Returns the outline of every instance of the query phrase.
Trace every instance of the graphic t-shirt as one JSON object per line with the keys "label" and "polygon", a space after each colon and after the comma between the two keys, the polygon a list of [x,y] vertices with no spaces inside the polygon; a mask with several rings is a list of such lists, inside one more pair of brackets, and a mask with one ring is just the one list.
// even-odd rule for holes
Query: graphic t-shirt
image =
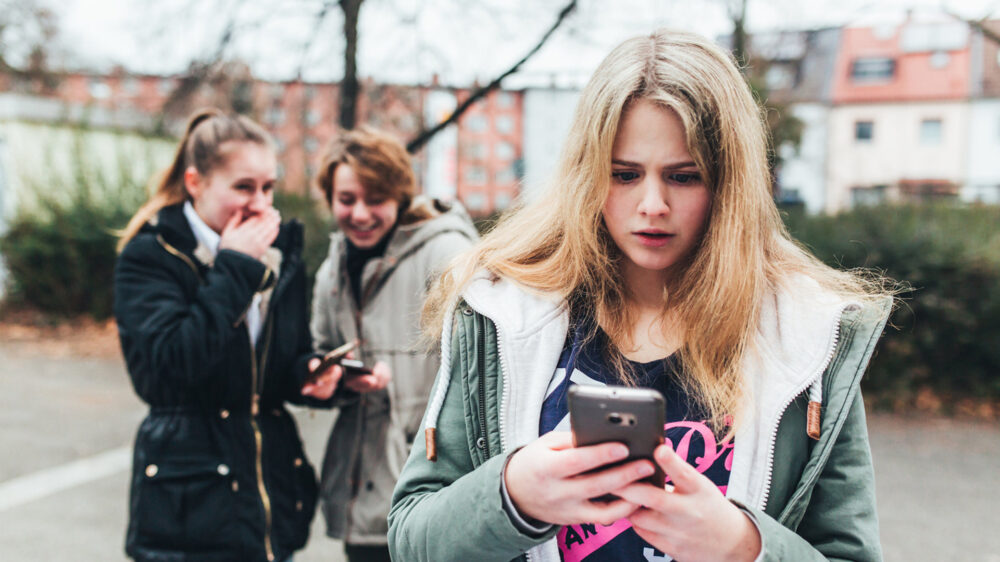
{"label": "graphic t-shirt", "polygon": [[[652,362],[631,364],[638,386],[656,389],[664,395],[666,407],[665,441],[681,457],[712,481],[725,494],[732,465],[733,441],[720,442],[703,417],[692,405],[676,381],[677,363],[674,356]],[[601,356],[607,338],[602,331],[585,343],[581,343],[586,327],[571,331],[543,403],[540,422],[540,435],[553,430],[570,431],[567,398],[567,390],[571,384],[603,385],[618,384],[617,376]],[[670,557],[657,550],[638,536],[628,520],[622,519],[609,526],[597,524],[569,525],[561,528],[557,535],[558,546],[564,562],[639,561],[670,561]]]}

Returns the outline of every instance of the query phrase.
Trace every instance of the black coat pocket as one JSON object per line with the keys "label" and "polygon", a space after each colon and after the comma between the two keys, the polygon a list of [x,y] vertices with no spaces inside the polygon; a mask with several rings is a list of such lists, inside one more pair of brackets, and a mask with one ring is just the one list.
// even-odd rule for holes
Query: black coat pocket
{"label": "black coat pocket", "polygon": [[151,463],[136,469],[144,471],[137,488],[138,498],[133,504],[133,520],[137,525],[139,543],[146,548],[174,551],[205,551],[232,547],[237,526],[235,511],[235,489],[228,464],[209,459],[169,459],[158,463]]}

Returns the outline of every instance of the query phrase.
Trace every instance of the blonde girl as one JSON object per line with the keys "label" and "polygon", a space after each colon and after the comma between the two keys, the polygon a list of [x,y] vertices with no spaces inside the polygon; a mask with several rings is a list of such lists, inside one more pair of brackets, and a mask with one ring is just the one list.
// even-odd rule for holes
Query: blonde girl
{"label": "blonde girl", "polygon": [[[767,140],[761,112],[731,57],[709,41],[688,33],[663,30],[623,42],[603,61],[583,91],[557,172],[542,198],[515,211],[442,278],[425,308],[430,331],[441,334],[443,362],[424,422],[426,440],[414,447],[395,491],[390,518],[390,547],[400,560],[510,560],[526,554],[532,560],[631,560],[880,559],[872,470],[858,382],[886,320],[891,300],[881,288],[860,276],[829,269],[789,239],[773,201],[766,157]],[[655,387],[667,397],[666,443],[654,453],[668,480],[663,488],[637,482],[654,470],[646,460],[605,468],[627,454],[621,443],[573,448],[564,395],[571,384],[625,384]],[[618,498],[609,502],[591,501],[607,493]]]}
{"label": "blonde girl", "polygon": [[301,225],[294,221],[282,224],[273,203],[277,165],[272,139],[260,126],[247,118],[209,109],[192,115],[173,161],[147,204],[140,209],[123,232],[114,280],[115,312],[123,352],[135,391],[151,408],[138,430],[135,443],[126,551],[135,560],[210,560],[285,561],[306,542],[317,496],[315,473],[304,455],[295,423],[283,404],[287,401],[303,402],[301,390],[312,354],[308,325]]}

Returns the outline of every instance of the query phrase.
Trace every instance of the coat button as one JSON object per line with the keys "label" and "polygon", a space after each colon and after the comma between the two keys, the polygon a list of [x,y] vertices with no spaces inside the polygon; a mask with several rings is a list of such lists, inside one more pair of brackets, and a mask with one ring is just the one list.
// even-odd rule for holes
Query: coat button
{"label": "coat button", "polygon": [[297,467],[301,467],[303,464],[303,459],[301,458],[296,458],[294,461],[294,466]]}
{"label": "coat button", "polygon": [[297,501],[295,507],[297,511],[302,511],[303,509],[303,502],[301,501]]}
{"label": "coat button", "polygon": [[155,476],[158,472],[158,468],[156,464],[151,464],[146,467],[145,472],[146,476],[151,478]]}
{"label": "coat button", "polygon": [[280,409],[276,409],[272,410],[272,415],[276,417],[280,417],[282,412],[281,411]]}
{"label": "coat button", "polygon": [[476,446],[480,449],[485,449],[486,447],[486,442],[485,438],[481,437],[479,437],[476,442]]}
{"label": "coat button", "polygon": [[220,412],[220,416],[222,419],[226,419],[230,416],[230,412],[226,409],[222,409]]}
{"label": "coat button", "polygon": [[462,312],[463,314],[467,316],[471,316],[473,315],[473,311],[469,308],[464,308]]}
{"label": "coat button", "polygon": [[239,488],[238,481],[234,480],[232,482],[232,490],[234,493],[239,491]]}
{"label": "coat button", "polygon": [[225,464],[219,464],[217,468],[217,472],[221,475],[224,476],[228,475],[230,472],[230,468]]}
{"label": "coat button", "polygon": [[374,483],[371,481],[367,481],[365,487],[367,492],[368,491],[372,491],[374,488]]}

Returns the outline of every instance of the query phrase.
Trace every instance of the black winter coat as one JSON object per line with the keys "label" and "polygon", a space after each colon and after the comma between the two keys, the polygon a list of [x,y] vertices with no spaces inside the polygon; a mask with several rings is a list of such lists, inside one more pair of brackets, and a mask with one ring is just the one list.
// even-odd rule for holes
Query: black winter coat
{"label": "black winter coat", "polygon": [[[294,221],[283,226],[273,245],[283,253],[278,279],[259,261],[236,251],[221,250],[210,267],[195,258],[196,240],[179,204],[165,208],[124,249],[115,269],[115,310],[123,352],[135,391],[151,408],[138,430],[135,443],[126,553],[137,560],[162,562],[283,560],[305,544],[316,501],[316,474],[305,457],[294,420],[283,406],[285,401],[303,402],[300,390],[306,371],[306,361],[313,356],[307,318],[306,281],[301,255],[302,226]],[[274,287],[256,349],[251,344],[244,317],[256,292]]]}

